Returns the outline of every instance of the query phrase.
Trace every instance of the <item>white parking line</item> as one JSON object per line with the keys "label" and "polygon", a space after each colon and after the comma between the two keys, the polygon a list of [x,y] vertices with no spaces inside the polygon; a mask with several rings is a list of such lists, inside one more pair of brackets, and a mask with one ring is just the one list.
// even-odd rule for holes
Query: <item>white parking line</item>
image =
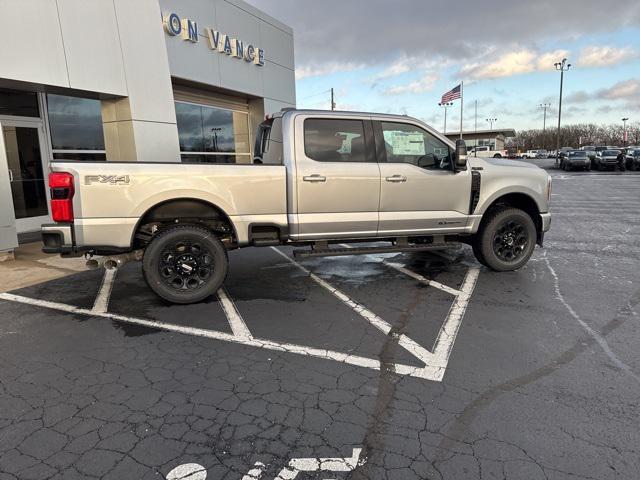
{"label": "white parking line", "polygon": [[97,296],[95,300],[92,312],[97,313],[103,313],[108,311],[108,306],[114,283],[115,277],[117,273],[117,269],[105,269],[105,273]]}
{"label": "white parking line", "polygon": [[441,290],[452,295],[457,296],[463,292],[447,286],[438,282],[431,280],[398,264],[386,261],[383,261],[384,264],[402,273],[415,279],[424,284]]}
{"label": "white parking line", "polygon": [[237,337],[251,339],[253,337],[247,326],[234,303],[230,298],[225,288],[221,287],[217,293],[220,304],[228,320],[233,333]]}
{"label": "white parking line", "polygon": [[[380,360],[324,349],[254,338],[248,328],[237,308],[224,288],[218,292],[220,304],[231,326],[232,334],[211,330],[189,327],[110,313],[106,310],[115,272],[112,277],[106,277],[93,310],[85,309],[70,305],[25,297],[7,293],[0,294],[0,299],[70,313],[98,317],[160,330],[224,341],[264,349],[330,360],[345,364],[377,370],[381,368]],[[479,274],[479,268],[469,268],[460,291],[438,283],[454,296],[454,302],[439,332],[432,353],[404,334],[394,335],[400,346],[424,363],[424,367],[395,364],[394,369],[397,374],[436,381],[442,381],[455,340]],[[280,251],[274,248],[277,253],[282,256],[291,264],[307,274],[310,278],[332,294],[368,322],[386,335],[390,334],[392,328],[390,324]],[[415,278],[411,271],[405,269],[407,274]]]}

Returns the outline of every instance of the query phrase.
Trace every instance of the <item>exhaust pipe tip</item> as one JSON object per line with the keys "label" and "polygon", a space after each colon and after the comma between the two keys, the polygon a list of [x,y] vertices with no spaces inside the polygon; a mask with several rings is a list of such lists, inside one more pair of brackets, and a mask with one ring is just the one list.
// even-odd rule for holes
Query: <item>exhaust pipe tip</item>
{"label": "exhaust pipe tip", "polygon": [[100,265],[98,261],[94,259],[91,259],[86,262],[86,267],[91,270],[96,270],[100,268]]}
{"label": "exhaust pipe tip", "polygon": [[111,259],[108,260],[104,262],[104,268],[108,270],[112,270],[117,269],[119,265],[118,261]]}

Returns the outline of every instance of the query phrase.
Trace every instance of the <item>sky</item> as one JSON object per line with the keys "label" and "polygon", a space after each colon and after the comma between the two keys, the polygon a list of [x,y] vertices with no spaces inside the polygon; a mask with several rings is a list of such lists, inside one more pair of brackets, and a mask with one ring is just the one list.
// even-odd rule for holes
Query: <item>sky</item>
{"label": "sky", "polygon": [[[544,108],[539,105],[547,104],[547,126],[557,124],[560,77],[553,64],[567,58],[572,67],[565,73],[562,118],[563,123],[621,123],[622,117],[629,117],[631,122],[640,122],[640,0],[617,0],[613,2],[598,0],[465,0],[459,1],[417,0],[247,0],[253,5],[293,28],[296,54],[296,94],[299,108],[330,108],[329,89],[334,88],[338,109],[406,114],[423,120],[442,131],[445,114],[439,104],[442,94],[464,81],[464,130],[480,129],[489,127],[488,118],[498,119],[494,127],[523,129],[542,128]],[[460,104],[457,100],[447,113],[447,131],[460,130]]]}

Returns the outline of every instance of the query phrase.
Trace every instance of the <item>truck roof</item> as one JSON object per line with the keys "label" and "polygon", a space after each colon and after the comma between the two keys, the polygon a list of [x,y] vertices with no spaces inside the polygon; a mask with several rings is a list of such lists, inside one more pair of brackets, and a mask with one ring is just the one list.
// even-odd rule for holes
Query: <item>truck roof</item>
{"label": "truck roof", "polygon": [[343,116],[347,115],[360,116],[372,116],[399,119],[410,119],[419,120],[419,119],[405,115],[372,112],[356,111],[335,110],[309,109],[300,109],[290,107],[281,109],[279,112],[277,112],[269,116],[275,118],[282,117],[288,113],[307,114],[315,114],[330,115]]}

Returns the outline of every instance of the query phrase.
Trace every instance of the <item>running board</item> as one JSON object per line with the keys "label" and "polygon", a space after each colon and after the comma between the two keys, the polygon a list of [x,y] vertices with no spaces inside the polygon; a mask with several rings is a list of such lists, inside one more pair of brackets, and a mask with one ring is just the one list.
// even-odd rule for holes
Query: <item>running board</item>
{"label": "running board", "polygon": [[335,256],[346,256],[371,254],[394,253],[422,251],[450,249],[458,244],[451,241],[447,243],[415,244],[410,244],[382,247],[365,247],[343,248],[313,248],[309,250],[294,250],[293,254],[296,259],[305,258]]}

